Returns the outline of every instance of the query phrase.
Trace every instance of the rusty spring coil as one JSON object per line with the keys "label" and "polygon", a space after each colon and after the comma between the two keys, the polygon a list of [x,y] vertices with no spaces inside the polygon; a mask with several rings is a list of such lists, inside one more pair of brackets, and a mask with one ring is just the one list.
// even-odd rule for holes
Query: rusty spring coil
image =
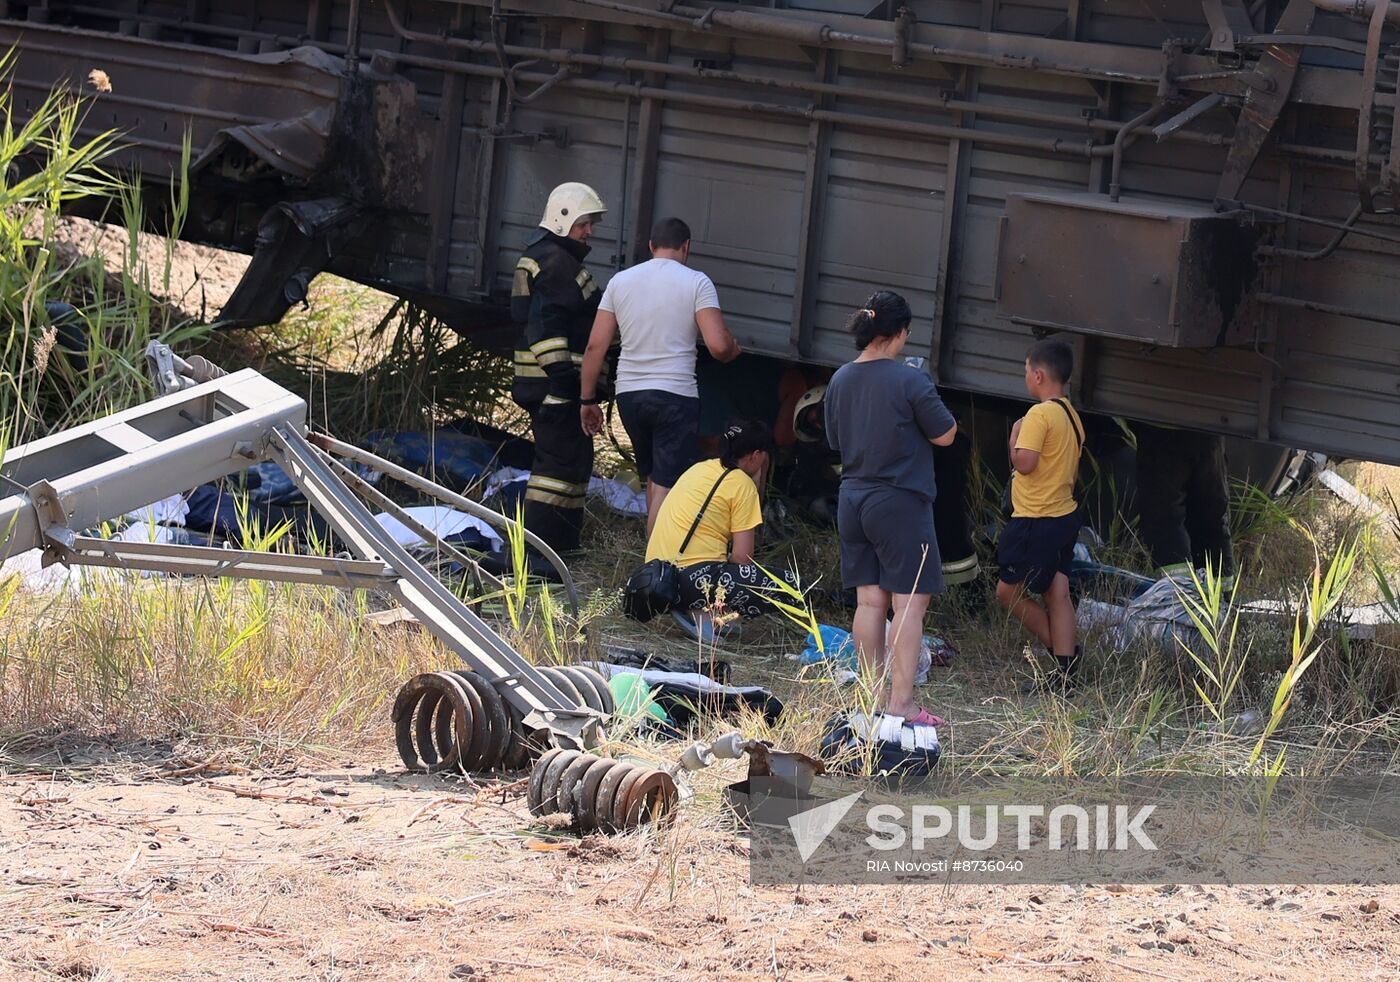
{"label": "rusty spring coil", "polygon": [[[421,674],[409,680],[398,693],[392,711],[397,748],[408,771],[434,773],[451,770],[462,773],[495,770],[523,770],[548,747],[546,736],[527,730],[520,714],[488,679],[472,671],[442,671]],[[610,716],[615,707],[610,687],[600,674],[592,669],[573,666],[539,668],[542,673],[580,705]]]}
{"label": "rusty spring coil", "polygon": [[617,832],[637,827],[645,822],[664,823],[674,812],[677,801],[677,789],[671,774],[626,762],[571,750],[554,749],[540,757],[532,769],[527,800],[531,813],[536,816],[563,813],[571,815],[577,828],[583,832]]}

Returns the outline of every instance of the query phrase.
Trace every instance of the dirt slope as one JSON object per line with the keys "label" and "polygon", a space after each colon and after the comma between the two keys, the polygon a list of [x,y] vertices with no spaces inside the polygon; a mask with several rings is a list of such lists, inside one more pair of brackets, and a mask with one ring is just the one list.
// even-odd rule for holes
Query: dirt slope
{"label": "dirt slope", "polygon": [[520,789],[480,788],[398,773],[396,760],[376,768],[324,766],[286,772],[172,775],[166,761],[90,766],[107,752],[68,748],[56,777],[36,759],[0,781],[0,976],[9,979],[404,979],[909,979],[990,977],[1082,979],[1393,979],[1400,975],[1400,890],[1392,888],[1057,887],[1053,888],[773,888],[748,885],[744,842],[683,821],[661,841],[649,834],[578,840],[531,833]]}

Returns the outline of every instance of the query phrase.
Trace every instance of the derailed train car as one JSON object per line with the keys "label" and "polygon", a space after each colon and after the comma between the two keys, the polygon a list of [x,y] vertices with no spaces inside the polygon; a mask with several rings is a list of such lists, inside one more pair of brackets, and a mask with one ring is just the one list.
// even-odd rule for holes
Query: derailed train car
{"label": "derailed train car", "polygon": [[680,214],[695,232],[692,263],[715,279],[730,324],[748,351],[803,363],[837,365],[852,355],[842,322],[876,284],[900,290],[917,310],[909,353],[925,355],[944,388],[983,396],[1022,397],[1021,356],[1036,333],[1069,331],[1082,366],[1075,397],[1089,411],[1400,464],[1400,305],[1393,210],[1400,185],[1400,127],[1395,126],[1400,8],[1382,0],[793,0],[763,4],[616,0],[8,0],[0,41],[19,46],[15,82],[24,104],[64,77],[78,87],[94,67],[110,76],[86,125],[125,131],[124,161],[155,179],[177,167],[186,127],[195,150],[187,237],[253,253],[255,262],[223,315],[234,324],[276,319],[322,269],[419,301],[468,333],[506,332],[511,270],[550,187],[568,179],[593,184],[611,205],[588,263],[599,281],[643,255],[653,218]]}

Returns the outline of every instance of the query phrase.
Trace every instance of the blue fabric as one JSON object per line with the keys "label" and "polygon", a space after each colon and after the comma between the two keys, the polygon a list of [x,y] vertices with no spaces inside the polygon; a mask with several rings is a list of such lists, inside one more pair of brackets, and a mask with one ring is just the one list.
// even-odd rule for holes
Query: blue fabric
{"label": "blue fabric", "polygon": [[462,433],[444,430],[431,434],[414,431],[393,433],[377,432],[367,436],[363,444],[375,454],[453,488],[464,488],[478,481],[486,471],[494,465],[498,452],[497,448],[485,440]]}
{"label": "blue fabric", "polygon": [[305,502],[305,498],[292,479],[279,465],[271,462],[263,462],[248,468],[245,478],[249,502],[283,505]]}
{"label": "blue fabric", "polygon": [[824,651],[818,649],[815,636],[809,632],[807,645],[797,658],[802,665],[808,665],[827,660],[837,661],[844,667],[855,670],[858,664],[855,644],[849,632],[843,629],[826,625],[818,625]]}

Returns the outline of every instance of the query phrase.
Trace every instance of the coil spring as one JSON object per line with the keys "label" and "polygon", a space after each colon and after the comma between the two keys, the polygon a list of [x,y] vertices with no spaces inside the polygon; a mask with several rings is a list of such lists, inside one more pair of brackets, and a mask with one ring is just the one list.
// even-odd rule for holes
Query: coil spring
{"label": "coil spring", "polygon": [[[390,717],[394,722],[397,748],[408,771],[432,773],[453,770],[464,773],[494,770],[522,770],[548,748],[546,735],[526,729],[521,715],[489,680],[473,671],[442,671],[418,675],[404,684],[396,697]],[[606,681],[594,670],[577,666],[559,667],[542,667],[539,671],[580,705],[610,716],[616,707]]]}
{"label": "coil spring", "polygon": [[571,750],[554,749],[540,757],[532,769],[527,800],[532,814],[538,816],[560,813],[570,814],[581,832],[617,832],[637,827],[645,822],[664,823],[674,812],[677,801],[677,785],[668,773],[617,760]]}

